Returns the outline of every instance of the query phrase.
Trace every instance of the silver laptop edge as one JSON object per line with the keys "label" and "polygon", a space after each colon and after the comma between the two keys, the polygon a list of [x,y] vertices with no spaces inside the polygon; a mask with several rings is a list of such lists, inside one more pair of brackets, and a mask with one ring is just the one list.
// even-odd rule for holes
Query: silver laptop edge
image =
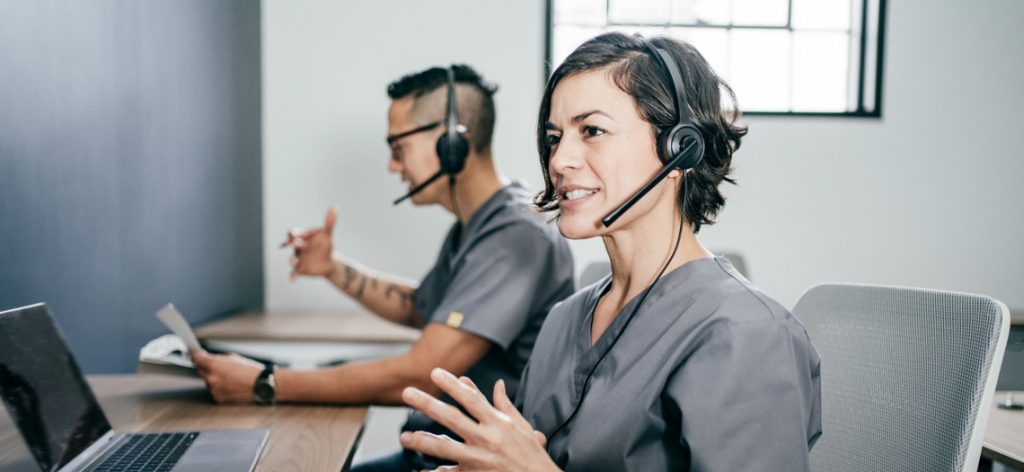
{"label": "silver laptop edge", "polygon": [[[214,464],[218,471],[253,471],[269,438],[269,429],[235,429],[205,430],[179,431],[199,433],[197,439],[185,452],[171,471],[178,472],[207,471]],[[111,431],[103,436],[63,467],[57,472],[79,472],[90,471],[97,467],[109,456],[114,453],[121,444],[132,436],[140,434],[153,434],[158,432],[119,433]],[[224,445],[241,445],[242,449],[235,448],[229,451],[225,451]],[[207,449],[215,452],[217,456],[211,457],[203,452]],[[235,457],[224,458],[226,452],[234,452]]]}

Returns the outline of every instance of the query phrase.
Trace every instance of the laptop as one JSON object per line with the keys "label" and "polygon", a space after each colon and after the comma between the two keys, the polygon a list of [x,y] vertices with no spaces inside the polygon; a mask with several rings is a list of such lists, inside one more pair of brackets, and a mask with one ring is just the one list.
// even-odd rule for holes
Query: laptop
{"label": "laptop", "polygon": [[0,397],[39,466],[45,471],[157,471],[178,472],[215,470],[219,472],[252,471],[270,433],[265,429],[211,430],[177,432],[125,433],[114,432],[67,346],[48,309],[43,303],[0,312]]}

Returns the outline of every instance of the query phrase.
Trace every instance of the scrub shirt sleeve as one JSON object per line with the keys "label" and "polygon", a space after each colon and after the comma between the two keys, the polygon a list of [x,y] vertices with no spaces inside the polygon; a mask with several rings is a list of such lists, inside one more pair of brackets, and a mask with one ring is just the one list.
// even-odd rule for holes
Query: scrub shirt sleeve
{"label": "scrub shirt sleeve", "polygon": [[724,325],[714,328],[668,379],[666,392],[680,426],[680,443],[689,450],[692,471],[761,471],[766,470],[805,471],[809,469],[809,448],[820,432],[809,437],[816,414],[814,408],[820,408],[815,388],[819,361],[803,329],[797,325],[776,319],[769,319]]}
{"label": "scrub shirt sleeve", "polygon": [[505,350],[531,320],[537,289],[553,282],[556,243],[544,235],[542,229],[528,224],[509,224],[476,240],[474,246],[468,249],[444,296],[432,313],[426,314],[432,322],[439,323],[486,338]]}

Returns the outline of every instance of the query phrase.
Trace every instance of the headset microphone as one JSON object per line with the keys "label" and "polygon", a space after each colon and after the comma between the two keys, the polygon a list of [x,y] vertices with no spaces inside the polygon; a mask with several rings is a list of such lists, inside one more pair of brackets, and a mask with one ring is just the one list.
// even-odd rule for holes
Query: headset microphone
{"label": "headset microphone", "polygon": [[445,173],[444,169],[440,170],[424,182],[416,186],[403,196],[393,201],[393,205],[396,205],[418,193],[439,178],[446,174]]}
{"label": "headset microphone", "polygon": [[683,151],[683,155],[664,166],[661,171],[621,205],[600,220],[605,227],[609,227],[622,215],[658,184],[673,170],[680,167],[681,159],[687,156],[694,147],[698,145],[697,141],[690,140]]}

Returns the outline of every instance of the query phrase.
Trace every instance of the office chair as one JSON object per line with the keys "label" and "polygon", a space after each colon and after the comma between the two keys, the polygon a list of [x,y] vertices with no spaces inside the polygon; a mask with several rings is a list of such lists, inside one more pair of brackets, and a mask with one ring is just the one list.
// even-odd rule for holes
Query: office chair
{"label": "office chair", "polygon": [[793,311],[805,326],[822,359],[821,368],[823,433],[811,451],[812,471],[977,471],[987,420],[1009,330],[1009,312],[1003,303],[985,296],[918,289],[825,283],[810,289],[801,297]]}

